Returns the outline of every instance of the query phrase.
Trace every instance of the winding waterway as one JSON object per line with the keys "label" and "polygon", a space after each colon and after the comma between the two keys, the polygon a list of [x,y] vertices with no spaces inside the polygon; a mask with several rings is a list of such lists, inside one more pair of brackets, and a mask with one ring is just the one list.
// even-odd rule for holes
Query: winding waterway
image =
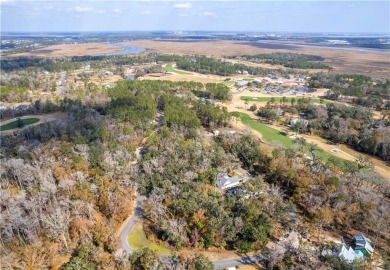
{"label": "winding waterway", "polygon": [[94,56],[114,56],[130,54],[145,51],[145,49],[141,47],[138,47],[124,44],[114,43],[116,44],[107,43],[107,45],[121,48],[122,50],[118,52],[108,53],[98,54]]}

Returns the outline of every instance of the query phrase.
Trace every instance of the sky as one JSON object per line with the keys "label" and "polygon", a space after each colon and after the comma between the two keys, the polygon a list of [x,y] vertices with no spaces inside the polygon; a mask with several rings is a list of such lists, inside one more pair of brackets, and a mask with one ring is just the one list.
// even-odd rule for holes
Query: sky
{"label": "sky", "polygon": [[1,32],[34,32],[67,31],[155,31],[159,30],[186,31],[237,31],[260,32],[354,32],[377,33],[390,33],[390,1],[317,1],[313,0],[301,1],[147,1],[133,1],[129,0],[115,1],[93,0],[36,1],[0,0]]}

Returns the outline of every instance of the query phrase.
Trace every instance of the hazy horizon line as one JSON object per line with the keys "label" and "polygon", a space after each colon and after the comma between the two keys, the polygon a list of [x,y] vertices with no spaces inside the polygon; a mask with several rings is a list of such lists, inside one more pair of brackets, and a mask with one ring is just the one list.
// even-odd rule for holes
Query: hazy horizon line
{"label": "hazy horizon line", "polygon": [[216,33],[274,33],[307,34],[381,34],[390,35],[390,32],[369,32],[365,31],[359,32],[353,31],[338,31],[340,32],[332,31],[285,31],[275,30],[277,31],[269,30],[250,31],[234,30],[188,30],[178,29],[176,30],[47,30],[25,31],[4,31],[0,30],[0,33],[128,33],[135,32],[142,33],[147,32],[145,33],[152,32],[193,32]]}

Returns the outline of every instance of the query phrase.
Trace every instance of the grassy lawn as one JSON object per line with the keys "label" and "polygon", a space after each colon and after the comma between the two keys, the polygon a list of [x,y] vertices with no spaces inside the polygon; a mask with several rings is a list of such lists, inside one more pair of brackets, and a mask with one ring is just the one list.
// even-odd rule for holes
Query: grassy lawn
{"label": "grassy lawn", "polygon": [[[245,96],[241,96],[240,99],[242,100],[246,100],[254,102],[267,102],[271,101],[272,97],[255,97]],[[321,99],[315,98],[311,98],[311,102],[319,104],[321,104]],[[282,97],[274,97],[275,102],[278,103],[282,100]],[[324,98],[322,104],[328,104],[332,103],[332,101],[326,100]],[[286,97],[287,102],[290,103],[292,98],[290,97]],[[297,101],[297,100],[302,97],[295,97],[295,101]],[[304,98],[307,99],[309,98]]]}
{"label": "grassy lawn", "polygon": [[[239,113],[240,117],[242,123],[248,126],[261,134],[263,139],[268,142],[278,142],[287,148],[291,147],[293,144],[293,139],[290,138],[282,132],[270,127],[255,120],[252,120],[248,114],[243,113]],[[328,160],[331,156],[341,161],[344,159],[342,159],[322,150],[316,146],[315,154],[323,160]],[[309,153],[309,147],[306,147],[306,153]]]}
{"label": "grassy lawn", "polygon": [[165,70],[168,72],[176,73],[182,75],[193,75],[190,73],[174,69],[172,65],[173,64],[168,64],[165,66]]}
{"label": "grassy lawn", "polygon": [[222,83],[229,87],[231,87],[235,85],[235,82],[233,81],[223,81]]}
{"label": "grassy lawn", "polygon": [[157,243],[151,242],[153,241],[148,240],[142,227],[142,224],[138,223],[137,223],[130,232],[127,238],[127,240],[130,246],[135,250],[139,250],[143,248],[148,248],[158,253],[158,255],[163,256],[168,255],[172,252],[169,249]]}
{"label": "grassy lawn", "polygon": [[256,120],[252,120],[250,116],[249,115],[244,113],[240,113],[240,118],[242,123],[250,127],[261,134],[263,139],[268,142],[279,141],[283,146],[287,147],[291,147],[293,143],[293,140],[281,132],[257,121]]}
{"label": "grassy lawn", "polygon": [[[4,131],[12,129],[14,129],[18,128],[17,121],[18,120],[16,120],[7,124],[0,126],[0,131]],[[22,120],[25,126],[28,125],[39,122],[40,120],[37,118],[27,118]]]}

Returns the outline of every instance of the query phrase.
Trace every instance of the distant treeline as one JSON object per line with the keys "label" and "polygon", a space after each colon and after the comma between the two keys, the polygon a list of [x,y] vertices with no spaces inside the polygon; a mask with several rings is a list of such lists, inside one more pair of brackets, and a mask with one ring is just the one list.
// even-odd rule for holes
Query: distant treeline
{"label": "distant treeline", "polygon": [[1,71],[9,72],[25,68],[38,68],[49,71],[53,71],[70,70],[80,68],[84,62],[90,62],[91,67],[102,68],[108,64],[119,65],[130,65],[146,63],[153,63],[159,61],[165,61],[166,57],[153,54],[146,55],[142,55],[136,56],[132,55],[110,56],[79,56],[55,58],[24,57],[3,58],[0,63]]}
{"label": "distant treeline", "polygon": [[[347,38],[340,38],[341,40],[349,42],[349,44],[343,45],[337,44],[337,46],[353,46],[366,48],[383,49],[390,49],[390,44],[385,41],[389,42],[390,40],[389,38],[359,38],[355,37],[351,38],[345,37]],[[321,43],[330,41],[329,40],[329,38],[315,38],[311,41]]]}
{"label": "distant treeline", "polygon": [[[299,54],[293,53],[272,53],[268,54],[244,55],[239,57],[251,61],[257,61],[273,65],[282,65],[289,68],[308,69],[331,69],[331,67],[325,64],[318,62],[319,61],[324,61],[324,58],[318,55]],[[237,58],[236,56],[232,58]]]}
{"label": "distant treeline", "polygon": [[363,105],[361,106],[377,108],[379,110],[386,108],[390,105],[390,80],[373,82],[372,78],[368,76],[360,75],[336,74],[313,74],[308,82],[310,87],[315,88],[326,88],[330,89],[326,96],[327,99],[337,100],[345,96],[353,97],[356,104]]}
{"label": "distant treeline", "polygon": [[[101,56],[80,56],[56,58],[23,57],[11,58],[2,59],[0,66],[2,71],[7,72],[28,68],[45,70],[51,72],[68,71],[81,68],[85,62],[89,62],[91,67],[98,69],[104,68],[109,65],[120,66],[125,65],[148,64],[155,64],[161,62],[176,62],[178,68],[185,70],[206,74],[213,74],[227,76],[241,73],[245,71],[252,75],[259,75],[264,76],[268,74],[269,70],[264,68],[248,66],[243,64],[236,64],[218,59],[202,56],[190,56],[168,55],[147,54],[145,55]],[[290,73],[295,73],[291,70],[273,70],[279,74]],[[293,67],[300,65],[309,65],[304,63],[294,62]],[[317,62],[312,62],[314,66]]]}
{"label": "distant treeline", "polygon": [[157,61],[172,62],[176,62],[177,67],[184,70],[196,72],[204,74],[213,74],[223,76],[227,76],[236,74],[241,73],[245,71],[252,75],[268,75],[268,70],[256,67],[252,67],[241,64],[235,64],[225,61],[218,59],[208,57],[204,56],[189,56],[167,55],[158,55],[156,58]]}
{"label": "distant treeline", "polygon": [[16,47],[16,45],[12,43],[7,43],[9,44],[0,44],[0,49],[12,49]]}
{"label": "distant treeline", "polygon": [[199,72],[205,74],[214,74],[223,76],[227,76],[232,75],[246,71],[250,74],[257,75],[266,75],[267,71],[261,68],[248,67],[248,66],[240,64],[234,64],[220,60],[203,56],[197,57],[184,57],[176,62],[178,68],[189,71]]}
{"label": "distant treeline", "polygon": [[324,61],[324,58],[318,55],[299,54],[293,53],[272,53],[270,54],[265,54],[247,55],[241,56],[248,59],[250,59],[269,60],[282,61]]}
{"label": "distant treeline", "polygon": [[63,59],[53,59],[43,58],[29,57],[7,58],[3,59],[0,63],[0,67],[2,71],[9,72],[25,68],[37,67],[50,72],[59,71],[66,71],[79,68],[82,66],[82,62],[87,61],[82,57],[78,56],[67,59],[69,58]]}
{"label": "distant treeline", "polygon": [[82,67],[82,63],[89,62],[92,67],[103,67],[107,65],[107,63],[118,65],[123,65],[127,64],[129,65],[139,63],[147,63],[151,62],[156,61],[154,55],[148,55],[146,56],[136,56],[138,57],[130,56],[75,56],[71,57],[51,58],[26,57],[6,58],[0,62],[0,66],[2,71],[9,72],[25,68],[40,68],[49,72],[53,71],[57,71],[77,69]]}

